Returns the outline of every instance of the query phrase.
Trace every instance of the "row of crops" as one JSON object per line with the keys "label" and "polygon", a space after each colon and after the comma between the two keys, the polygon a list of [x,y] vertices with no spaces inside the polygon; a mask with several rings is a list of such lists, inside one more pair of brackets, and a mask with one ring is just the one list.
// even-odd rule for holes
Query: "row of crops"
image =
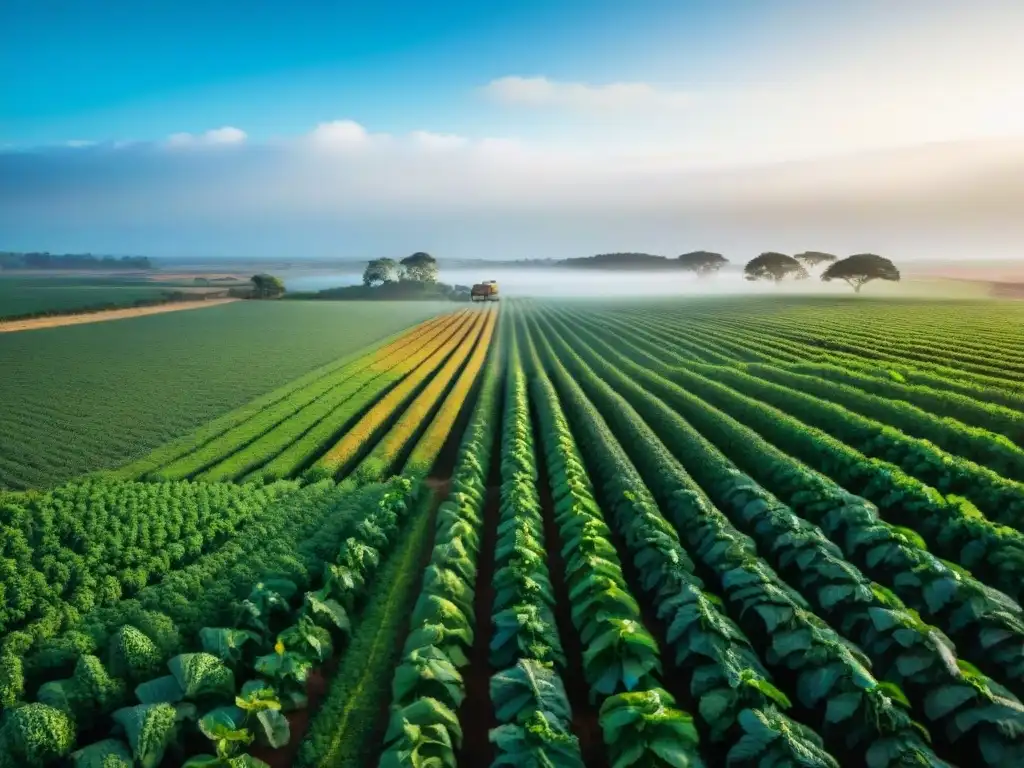
{"label": "row of crops", "polygon": [[[333,678],[332,693],[366,665],[343,666],[409,611],[393,609],[404,579],[412,590],[434,496],[427,474],[445,464],[443,454],[476,394],[498,313],[477,309],[437,317],[366,352],[318,370],[155,451],[132,466],[91,476],[44,492],[0,492],[0,702],[5,710],[0,736],[0,765],[49,765],[66,759],[77,765],[261,765],[259,755],[290,764],[332,729],[318,724],[305,731],[309,710],[332,711],[314,690],[317,682]],[[250,444],[235,438],[244,431],[254,443],[285,422],[307,418],[303,410],[329,397],[334,408],[326,449],[289,473],[296,478],[232,484],[202,472],[159,474],[161,467],[216,453],[243,468],[226,476],[240,480],[245,465],[236,458]],[[334,463],[327,469],[315,460],[330,455]],[[322,413],[313,426],[325,425],[330,419]]]}
{"label": "row of crops", "polygon": [[496,310],[458,312],[436,318],[214,421],[123,469],[41,493],[0,495],[2,626],[0,630],[0,765],[153,766],[614,766],[1011,766],[1024,761],[1024,613],[1019,604],[1024,548],[1021,418],[1015,335],[988,306],[886,304],[802,301],[768,315],[736,302],[557,304],[515,300]]}
{"label": "row of crops", "polygon": [[0,489],[48,488],[89,472],[126,463],[250,401],[308,374],[315,375],[340,359],[451,308],[451,302],[237,302],[193,312],[164,313],[125,321],[96,323],[0,335]]}

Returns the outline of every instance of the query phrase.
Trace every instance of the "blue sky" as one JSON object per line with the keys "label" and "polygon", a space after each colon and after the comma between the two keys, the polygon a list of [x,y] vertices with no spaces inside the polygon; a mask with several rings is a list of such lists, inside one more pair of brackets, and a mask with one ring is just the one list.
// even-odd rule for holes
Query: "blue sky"
{"label": "blue sky", "polygon": [[463,130],[469,125],[498,126],[500,117],[480,115],[473,90],[495,78],[522,72],[562,79],[647,80],[655,68],[660,77],[684,74],[660,69],[658,49],[683,43],[694,57],[711,47],[716,30],[726,29],[736,10],[723,12],[720,4],[643,3],[623,14],[624,3],[600,0],[524,1],[511,3],[449,2],[356,3],[352,2],[140,2],[110,0],[87,7],[85,3],[14,0],[1,6],[0,26],[8,31],[0,52],[0,70],[17,75],[6,82],[0,141],[17,144],[66,141],[70,130],[81,139],[102,140],[112,138],[159,139],[172,132],[238,124],[256,139],[305,131],[311,125],[343,115],[391,132],[436,126],[438,130]]}
{"label": "blue sky", "polygon": [[[954,189],[996,189],[996,203],[1018,194],[1006,169],[1019,161],[1017,140],[1024,135],[1024,54],[1015,33],[1024,21],[1024,4],[925,0],[823,3],[804,0],[703,2],[572,0],[553,2],[254,2],[6,0],[0,14],[0,247],[212,255],[367,255],[429,243],[454,255],[579,255],[592,249],[643,248],[664,252],[727,243],[736,248],[901,248],[916,254],[980,231],[994,233],[993,249],[1007,242],[1014,223]],[[915,212],[925,203],[952,231],[921,235]],[[937,196],[936,178],[952,189]]]}

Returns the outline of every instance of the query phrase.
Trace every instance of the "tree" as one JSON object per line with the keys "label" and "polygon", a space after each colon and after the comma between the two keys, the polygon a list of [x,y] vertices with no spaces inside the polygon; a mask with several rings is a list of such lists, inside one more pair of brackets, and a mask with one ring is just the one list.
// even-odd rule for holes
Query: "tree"
{"label": "tree", "polygon": [[793,257],[778,252],[765,252],[748,262],[744,269],[745,277],[749,281],[766,280],[772,280],[778,283],[785,278],[792,275],[796,279],[804,279],[809,276],[807,270]]}
{"label": "tree", "polygon": [[809,269],[816,268],[822,264],[835,262],[838,258],[834,255],[823,252],[807,251],[794,256],[795,259]]}
{"label": "tree", "polygon": [[707,251],[696,251],[679,255],[677,259],[680,268],[686,271],[694,272],[700,276],[704,276],[716,273],[721,267],[728,263],[728,259],[724,258],[721,254]]}
{"label": "tree", "polygon": [[253,297],[263,299],[280,297],[285,291],[285,287],[283,282],[279,277],[264,273],[252,276],[251,280],[253,287]]}
{"label": "tree", "polygon": [[406,279],[417,282],[430,283],[437,283],[438,273],[437,261],[431,256],[424,252],[418,252],[401,260],[401,264],[404,269]]}
{"label": "tree", "polygon": [[366,269],[363,274],[363,284],[366,286],[372,286],[397,281],[399,270],[398,264],[393,259],[387,258],[383,258],[369,261]]}
{"label": "tree", "polygon": [[835,262],[828,267],[820,278],[826,282],[838,279],[846,281],[858,294],[864,283],[874,280],[900,281],[900,272],[891,261],[874,253],[856,254]]}

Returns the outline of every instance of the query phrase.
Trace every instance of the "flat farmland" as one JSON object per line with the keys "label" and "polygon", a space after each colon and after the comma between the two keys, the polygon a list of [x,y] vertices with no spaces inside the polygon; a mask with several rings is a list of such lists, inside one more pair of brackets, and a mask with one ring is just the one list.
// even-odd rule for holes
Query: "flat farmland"
{"label": "flat farmland", "polygon": [[[499,307],[456,306],[307,372],[116,467],[36,493],[0,492],[0,703],[5,709],[0,745],[25,764],[57,768],[70,753],[83,765],[210,765],[208,741],[241,766],[286,768],[544,765],[562,768],[766,768],[1018,766],[1024,758],[1024,371],[1020,304],[1007,302],[735,297],[653,301],[503,301]],[[135,720],[153,731],[145,741],[117,726]]]}
{"label": "flat farmland", "polygon": [[195,312],[181,312],[103,323],[0,335],[0,485],[12,488],[45,487],[81,473],[120,464],[236,406],[451,307],[432,303],[351,303],[240,302]]}
{"label": "flat farmland", "polygon": [[178,285],[112,277],[43,276],[5,275],[0,273],[0,319],[49,312],[63,312],[107,306],[130,306],[137,300],[157,300],[170,291],[183,290],[204,292],[193,284]]}

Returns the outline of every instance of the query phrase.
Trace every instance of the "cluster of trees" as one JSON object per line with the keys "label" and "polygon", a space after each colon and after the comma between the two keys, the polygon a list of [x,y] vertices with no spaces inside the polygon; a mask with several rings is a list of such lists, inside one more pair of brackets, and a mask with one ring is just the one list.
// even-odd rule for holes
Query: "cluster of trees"
{"label": "cluster of trees", "polygon": [[808,279],[810,272],[824,264],[828,265],[820,275],[822,281],[844,280],[858,293],[865,283],[875,280],[900,281],[900,272],[890,260],[875,254],[867,253],[857,254],[841,259],[829,253],[809,251],[791,256],[776,252],[765,252],[748,262],[744,269],[745,278],[750,281],[771,280],[778,283],[787,278]]}
{"label": "cluster of trees", "polygon": [[388,258],[369,260],[363,274],[362,285],[338,287],[311,293],[290,294],[288,298],[303,299],[352,300],[443,300],[470,301],[470,287],[461,285],[451,286],[438,281],[438,267],[436,259],[426,252],[417,252],[399,261]]}
{"label": "cluster of trees", "polygon": [[110,256],[98,257],[91,254],[51,254],[47,252],[35,252],[25,253],[5,252],[0,254],[0,269],[67,270],[149,270],[156,269],[148,257],[138,256],[126,256],[118,258]]}
{"label": "cluster of trees", "polygon": [[661,270],[670,270],[679,269],[705,275],[714,273],[729,261],[720,254],[707,251],[693,251],[674,258],[639,252],[630,252],[599,254],[590,257],[570,258],[558,262],[557,266],[576,268],[640,270],[644,269]]}
{"label": "cluster of trees", "polygon": [[[753,281],[768,280],[779,282],[787,278],[805,279],[824,265],[828,265],[820,275],[822,281],[845,280],[858,292],[865,283],[874,280],[899,281],[900,273],[890,260],[874,254],[858,254],[842,259],[830,253],[814,251],[806,251],[792,256],[775,252],[762,253],[746,264],[744,270],[746,279]],[[677,269],[705,276],[715,274],[729,262],[721,253],[700,250],[682,254],[673,259],[652,254],[631,252],[600,254],[589,257],[565,259],[558,266],[582,268],[643,270],[648,269]]]}
{"label": "cluster of trees", "polygon": [[371,260],[363,274],[363,286],[371,287],[400,282],[437,283],[438,271],[437,261],[426,252],[417,252],[397,262],[393,259],[387,258]]}
{"label": "cluster of trees", "polygon": [[275,276],[265,273],[261,273],[253,276],[250,280],[253,286],[251,294],[252,298],[262,299],[277,298],[284,294],[285,290],[285,286],[282,280]]}

